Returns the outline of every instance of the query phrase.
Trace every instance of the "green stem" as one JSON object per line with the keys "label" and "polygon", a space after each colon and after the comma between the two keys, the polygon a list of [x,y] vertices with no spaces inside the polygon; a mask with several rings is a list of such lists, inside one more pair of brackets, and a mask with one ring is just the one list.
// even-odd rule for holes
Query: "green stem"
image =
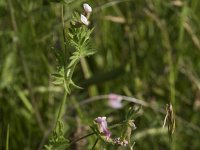
{"label": "green stem", "polygon": [[[64,43],[64,58],[68,58],[67,47],[66,42],[67,44],[67,40],[65,34],[65,26],[64,13],[64,6],[65,5],[61,4],[61,18],[62,26],[63,30],[62,28]],[[67,64],[65,60],[64,62],[64,68],[66,68],[66,64]]]}
{"label": "green stem", "polygon": [[58,125],[58,121],[61,120],[63,114],[65,110],[63,109],[65,109],[65,105],[67,98],[67,91],[65,90],[64,96],[61,103],[59,110],[57,119],[56,123],[56,127]]}
{"label": "green stem", "polygon": [[122,122],[117,124],[115,124],[109,127],[109,129],[112,129],[117,127],[122,126],[124,125],[125,121]]}
{"label": "green stem", "polygon": [[8,123],[7,129],[6,142],[6,150],[9,150],[9,128],[10,128]]}
{"label": "green stem", "polygon": [[[58,125],[59,119],[60,121],[64,112],[65,105],[67,97],[67,92],[65,89],[64,94],[64,96],[60,106],[56,122],[56,128]],[[65,29],[64,16],[64,6],[65,5],[61,4],[61,18],[63,30],[64,45],[65,48],[64,53],[64,58],[66,58],[66,53],[67,49],[66,44]],[[66,67],[66,62],[64,62],[64,70]],[[66,75],[66,72],[65,73]]]}
{"label": "green stem", "polygon": [[98,142],[99,139],[97,138],[91,150],[94,150],[95,147]]}

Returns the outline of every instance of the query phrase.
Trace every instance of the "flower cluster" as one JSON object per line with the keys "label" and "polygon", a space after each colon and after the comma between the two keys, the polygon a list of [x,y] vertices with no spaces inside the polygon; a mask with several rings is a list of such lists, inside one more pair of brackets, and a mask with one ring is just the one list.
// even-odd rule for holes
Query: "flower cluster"
{"label": "flower cluster", "polygon": [[[116,145],[125,147],[130,144],[129,143],[125,138],[126,137],[123,137],[111,138],[111,133],[108,129],[107,120],[106,122],[106,117],[96,117],[98,118],[94,119],[95,124],[99,125],[98,126],[97,131],[101,134],[99,134],[103,140],[106,140],[106,142]],[[134,130],[136,128],[133,120],[130,120],[128,123],[130,127],[131,125],[132,130]]]}
{"label": "flower cluster", "polygon": [[126,140],[122,140],[122,139],[118,137],[119,138],[116,138],[113,140],[115,144],[126,147],[128,145],[128,141]]}
{"label": "flower cluster", "polygon": [[88,21],[90,20],[88,20],[92,11],[92,7],[88,4],[84,3],[83,6],[84,10],[84,14],[85,15],[81,14],[81,21],[84,25],[88,26],[90,22]]}

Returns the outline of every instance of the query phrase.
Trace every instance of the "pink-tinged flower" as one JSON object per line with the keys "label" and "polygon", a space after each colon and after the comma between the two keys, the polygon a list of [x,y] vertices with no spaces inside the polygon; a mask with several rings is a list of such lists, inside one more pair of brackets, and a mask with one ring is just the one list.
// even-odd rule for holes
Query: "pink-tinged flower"
{"label": "pink-tinged flower", "polygon": [[85,12],[87,13],[91,13],[92,11],[92,7],[86,3],[84,3],[83,6]]}
{"label": "pink-tinged flower", "polygon": [[88,20],[85,16],[81,14],[81,22],[87,26],[89,25],[89,21]]}
{"label": "pink-tinged flower", "polygon": [[113,141],[115,144],[126,147],[128,145],[128,141],[124,139],[123,141],[122,139],[118,137],[119,138],[115,138]]}
{"label": "pink-tinged flower", "polygon": [[108,101],[108,105],[113,108],[116,109],[122,108],[122,102],[121,104],[122,98],[122,97],[118,95],[114,94],[109,94]]}
{"label": "pink-tinged flower", "polygon": [[101,133],[105,136],[106,136],[107,141],[110,137],[111,136],[111,132],[107,129],[107,124],[106,117],[97,117],[95,120],[95,122],[99,125],[99,129],[100,133]]}

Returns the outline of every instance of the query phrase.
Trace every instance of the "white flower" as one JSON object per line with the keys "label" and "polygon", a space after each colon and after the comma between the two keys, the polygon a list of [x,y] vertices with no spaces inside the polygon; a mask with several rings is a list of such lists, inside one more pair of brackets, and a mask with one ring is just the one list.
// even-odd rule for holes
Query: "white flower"
{"label": "white flower", "polygon": [[109,94],[108,105],[113,108],[116,109],[122,108],[123,107],[121,101],[122,101],[122,97],[119,95],[113,94]]}
{"label": "white flower", "polygon": [[81,14],[81,19],[82,23],[88,26],[89,25],[89,21],[88,20],[85,16]]}
{"label": "white flower", "polygon": [[92,11],[91,5],[90,7],[86,2],[85,4],[84,2],[83,7],[86,13],[91,13]]}

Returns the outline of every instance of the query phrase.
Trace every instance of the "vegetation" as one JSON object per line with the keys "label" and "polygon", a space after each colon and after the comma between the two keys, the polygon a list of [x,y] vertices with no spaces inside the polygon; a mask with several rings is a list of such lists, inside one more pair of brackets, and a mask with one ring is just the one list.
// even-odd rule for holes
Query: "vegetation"
{"label": "vegetation", "polygon": [[[59,150],[70,149],[74,150],[101,149],[115,150],[152,149],[195,150],[199,148],[200,128],[200,120],[199,116],[200,110],[200,19],[200,1],[196,0],[104,0],[98,1],[90,0],[86,1],[80,0],[0,0],[0,150],[30,150],[38,149]],[[90,5],[82,5],[87,3]]]}

